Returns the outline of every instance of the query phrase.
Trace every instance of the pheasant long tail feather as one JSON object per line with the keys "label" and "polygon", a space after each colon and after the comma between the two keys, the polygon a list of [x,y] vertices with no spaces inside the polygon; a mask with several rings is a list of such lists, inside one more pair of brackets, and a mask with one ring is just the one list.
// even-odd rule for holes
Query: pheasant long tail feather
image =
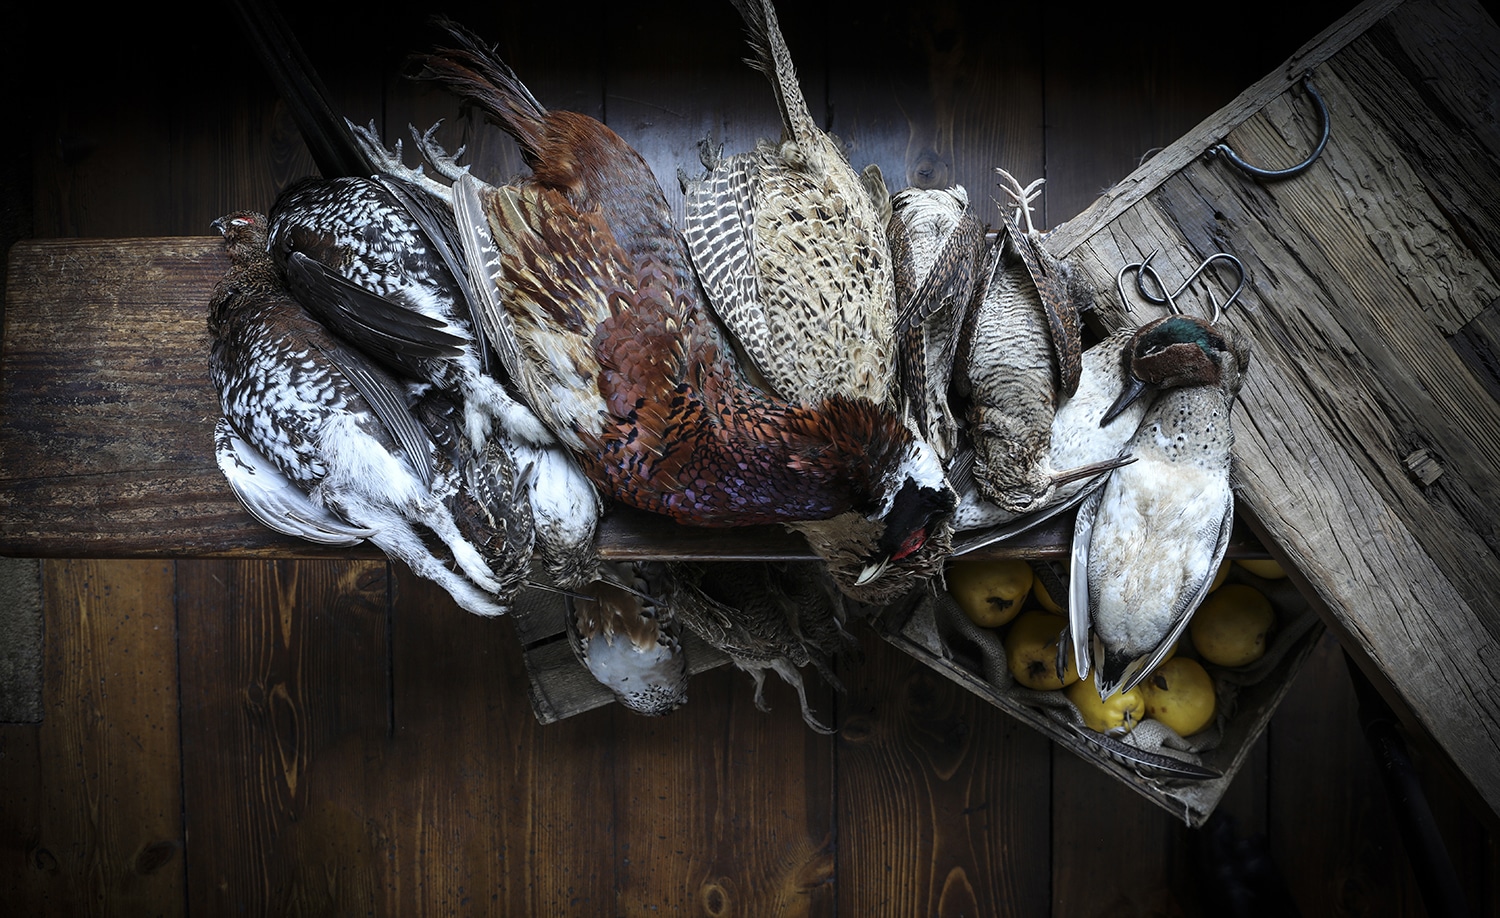
{"label": "pheasant long tail feather", "polygon": [[432,54],[415,56],[415,78],[439,82],[456,95],[481,109],[487,118],[512,135],[521,146],[528,164],[535,168],[535,158],[543,145],[544,121],[547,111],[508,65],[501,60],[493,49],[464,27],[446,18],[436,17],[433,23],[455,43],[455,47],[439,48]]}
{"label": "pheasant long tail feather", "polygon": [[749,43],[756,56],[747,61],[752,67],[765,73],[772,84],[788,138],[806,146],[811,141],[817,129],[804,100],[789,50],[782,36],[774,9],[770,0],[732,0],[745,21],[749,32]]}
{"label": "pheasant long tail feather", "polygon": [[454,212],[463,258],[472,270],[474,302],[477,316],[476,328],[481,330],[510,378],[519,381],[524,375],[520,345],[513,325],[502,302],[501,284],[503,280],[499,251],[479,197],[481,182],[466,174],[454,185]]}

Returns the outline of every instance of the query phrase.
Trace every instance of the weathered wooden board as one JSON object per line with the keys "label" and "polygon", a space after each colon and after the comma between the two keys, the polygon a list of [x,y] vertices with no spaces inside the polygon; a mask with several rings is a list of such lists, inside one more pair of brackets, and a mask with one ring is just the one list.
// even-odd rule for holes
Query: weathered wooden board
{"label": "weathered wooden board", "polygon": [[[1111,327],[1156,315],[1138,303],[1133,316],[1121,312],[1116,273],[1159,247],[1158,268],[1171,284],[1215,251],[1229,251],[1245,262],[1250,282],[1224,324],[1254,343],[1254,361],[1235,416],[1240,505],[1274,553],[1294,567],[1348,643],[1378,671],[1401,704],[1442,747],[1492,809],[1500,809],[1500,617],[1497,512],[1500,508],[1500,405],[1494,397],[1493,306],[1500,291],[1500,222],[1491,203],[1500,195],[1500,126],[1493,103],[1500,86],[1500,29],[1473,3],[1416,0],[1366,4],[1053,234],[1046,244],[1074,267],[1076,281],[1095,294],[1102,322]],[[1320,160],[1300,176],[1271,184],[1252,181],[1205,151],[1224,137],[1250,161],[1278,168],[1300,160],[1316,138],[1317,117],[1296,83],[1308,70],[1331,110],[1332,138]],[[1189,298],[1204,304],[1201,286]]]}
{"label": "weathered wooden board", "polygon": [[[214,284],[228,266],[219,241],[211,237],[40,240],[18,243],[10,252],[4,340],[0,355],[0,555],[48,557],[381,557],[371,545],[331,551],[269,531],[243,510],[214,463],[211,432],[219,409],[208,377],[206,307]],[[598,546],[605,558],[651,557],[678,560],[805,559],[813,557],[801,537],[774,526],[705,530],[682,526],[664,518],[620,508],[605,515]],[[1033,558],[1066,551],[1067,528],[1050,524],[1007,543],[1004,551]]]}

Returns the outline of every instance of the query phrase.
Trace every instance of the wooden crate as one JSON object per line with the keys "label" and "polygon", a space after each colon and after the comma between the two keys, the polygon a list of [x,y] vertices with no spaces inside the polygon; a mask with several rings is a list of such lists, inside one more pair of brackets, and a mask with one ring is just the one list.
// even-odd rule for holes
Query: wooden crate
{"label": "wooden crate", "polygon": [[[1289,579],[1263,580],[1233,563],[1226,583],[1245,583],[1267,595],[1277,615],[1277,624],[1264,661],[1236,671],[1205,665],[1216,681],[1219,714],[1212,725],[1188,739],[1196,747],[1209,747],[1187,758],[1220,775],[1204,780],[1178,778],[1135,767],[1069,727],[1071,709],[1062,691],[1038,692],[1016,686],[1005,670],[1003,630],[950,624],[964,613],[953,605],[946,614],[938,605],[952,601],[934,592],[923,592],[884,610],[873,622],[884,639],[1118,779],[1141,795],[1197,828],[1206,821],[1228,789],[1324,631],[1323,623],[1294,584]],[[1185,634],[1178,653],[1195,655]]]}

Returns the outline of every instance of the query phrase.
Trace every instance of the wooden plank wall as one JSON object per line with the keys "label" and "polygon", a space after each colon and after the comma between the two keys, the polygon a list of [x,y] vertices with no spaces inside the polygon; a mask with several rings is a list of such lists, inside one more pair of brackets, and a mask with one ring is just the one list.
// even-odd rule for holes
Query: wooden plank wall
{"label": "wooden plank wall", "polygon": [[[543,728],[533,721],[509,623],[467,616],[431,586],[379,561],[45,561],[45,722],[0,726],[0,897],[15,914],[241,914],[1220,915],[1194,858],[1204,840],[1111,779],[866,634],[862,665],[844,670],[846,697],[819,690],[812,700],[842,728],[831,739],[808,732],[786,687],[770,685],[771,714],[754,710],[748,677],[725,668],[696,678],[689,705],[665,720],[641,720],[610,706]],[[811,102],[892,184],[961,182],[985,202],[992,165],[1049,179],[1045,218],[1055,224],[1253,81],[1346,10],[1342,2],[1271,2],[1225,35],[1193,4],[1127,8],[1093,19],[1062,5],[827,3],[785,9],[783,23]],[[27,235],[116,237],[207,234],[209,220],[235,207],[261,206],[311,166],[224,8],[192,6],[186,41],[118,6],[90,15],[35,7],[8,36],[13,86],[32,91],[18,121],[27,155],[7,154],[29,178],[4,183]],[[648,157],[676,201],[675,168],[695,168],[696,140],[711,130],[736,150],[775,125],[765,82],[742,66],[739,26],[730,6],[574,3],[445,7],[496,41],[544,103],[602,116]],[[1322,644],[1221,807],[1245,833],[1264,835],[1305,915],[1423,915],[1417,887],[1362,735],[1340,650]],[[426,38],[416,11],[365,3],[352,13],[314,2],[287,11],[340,103],[354,118],[398,126],[454,114],[447,100],[395,78],[401,53]],[[1427,783],[1475,913],[1500,915],[1496,839],[1448,784]],[[519,167],[509,144],[452,120],[444,130],[496,175]],[[21,51],[67,34],[68,58],[38,71]]]}

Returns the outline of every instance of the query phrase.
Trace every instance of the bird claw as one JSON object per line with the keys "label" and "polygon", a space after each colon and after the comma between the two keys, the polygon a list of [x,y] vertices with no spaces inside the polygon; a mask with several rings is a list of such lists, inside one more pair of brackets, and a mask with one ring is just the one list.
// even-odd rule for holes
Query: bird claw
{"label": "bird claw", "polygon": [[[451,201],[452,192],[450,187],[426,174],[422,166],[411,167],[404,164],[402,140],[397,139],[389,149],[381,142],[373,119],[368,126],[359,126],[349,122],[356,139],[372,163],[380,173],[387,174],[414,184],[446,201]],[[448,155],[431,139],[431,135],[441,123],[440,120],[422,136],[418,136],[415,127],[410,127],[413,137],[417,139],[418,149],[442,176],[447,174],[434,159],[431,150],[436,149],[445,159]],[[466,171],[467,167],[463,167],[459,172]]]}
{"label": "bird claw", "polygon": [[715,145],[711,135],[699,139],[697,144],[700,161],[708,172],[714,171],[723,158],[723,143]]}
{"label": "bird claw", "polygon": [[462,176],[470,173],[470,165],[459,165],[458,160],[466,151],[466,145],[461,145],[451,154],[435,139],[435,135],[442,123],[440,119],[419,136],[414,125],[409,125],[409,129],[423,158],[433,167],[434,171],[451,182],[456,182]]}
{"label": "bird claw", "polygon": [[378,171],[399,174],[410,170],[404,164],[402,156],[402,143],[398,139],[392,148],[388,148],[381,142],[379,133],[372,118],[368,126],[362,126],[346,120],[358,143]]}
{"label": "bird claw", "polygon": [[1004,180],[997,184],[1012,200],[1016,206],[1016,223],[1024,223],[1025,231],[1029,236],[1037,233],[1032,218],[1032,204],[1040,195],[1042,186],[1045,182],[1045,178],[1039,178],[1023,187],[1015,177],[1002,168],[996,167],[995,171]]}

